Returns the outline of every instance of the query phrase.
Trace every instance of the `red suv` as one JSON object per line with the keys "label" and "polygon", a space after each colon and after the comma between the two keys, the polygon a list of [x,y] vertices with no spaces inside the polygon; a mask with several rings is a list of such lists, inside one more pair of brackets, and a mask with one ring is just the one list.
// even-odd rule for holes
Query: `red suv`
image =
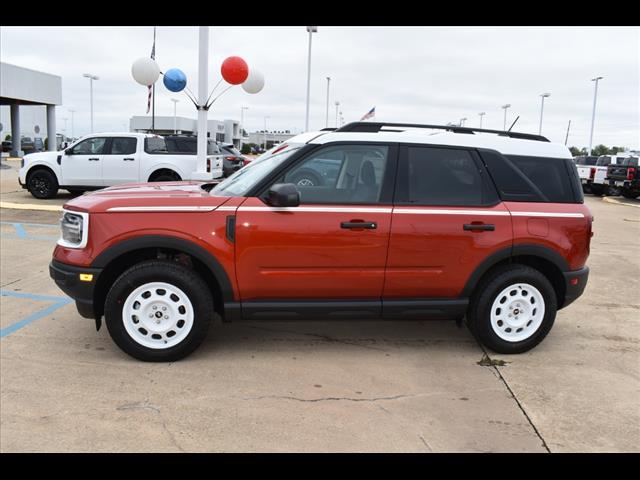
{"label": "red suv", "polygon": [[300,134],[218,184],[171,182],[119,185],[75,198],[65,205],[61,221],[62,235],[54,251],[49,273],[62,290],[75,299],[79,313],[100,325],[103,316],[112,339],[126,353],[145,361],[174,361],[192,352],[202,341],[215,311],[226,322],[239,319],[294,318],[441,318],[466,319],[468,326],[484,345],[500,353],[523,353],[538,344],[550,331],[558,309],[564,308],[582,294],[589,276],[587,268],[593,217],[583,202],[581,185],[568,148],[536,135],[460,127],[366,122],[348,124],[335,131]]}

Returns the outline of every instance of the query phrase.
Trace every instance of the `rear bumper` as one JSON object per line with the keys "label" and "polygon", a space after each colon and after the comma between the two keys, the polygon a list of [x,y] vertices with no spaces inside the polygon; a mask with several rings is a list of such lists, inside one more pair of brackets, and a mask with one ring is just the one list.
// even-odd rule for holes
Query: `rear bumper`
{"label": "rear bumper", "polygon": [[[96,319],[93,299],[94,297],[95,286],[102,269],[80,267],[64,264],[53,259],[49,266],[49,272],[51,277],[62,291],[70,297],[75,300],[77,309],[80,315],[86,318]],[[85,274],[92,274],[94,278],[90,281],[80,281],[80,273]]]}
{"label": "rear bumper", "polygon": [[558,307],[563,308],[569,305],[582,295],[587,284],[589,273],[589,268],[585,266],[581,269],[567,272],[563,272],[565,284],[565,298],[563,304]]}

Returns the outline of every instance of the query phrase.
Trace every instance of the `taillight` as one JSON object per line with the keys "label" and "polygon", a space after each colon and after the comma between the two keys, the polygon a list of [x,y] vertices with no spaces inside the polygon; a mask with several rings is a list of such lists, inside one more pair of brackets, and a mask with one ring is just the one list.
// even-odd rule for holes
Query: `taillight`
{"label": "taillight", "polygon": [[251,160],[247,159],[244,159],[243,162],[243,166],[245,166],[249,164],[250,162],[251,164]]}
{"label": "taillight", "polygon": [[211,159],[209,158],[207,158],[206,170],[207,172],[211,172]]}
{"label": "taillight", "polygon": [[225,159],[229,161],[231,161],[235,160],[236,157],[234,156],[226,156]]}
{"label": "taillight", "polygon": [[596,170],[597,169],[592,167],[590,170],[590,176],[589,178],[593,180],[595,176]]}
{"label": "taillight", "polygon": [[633,180],[634,178],[636,169],[633,167],[629,167],[627,171],[627,180]]}

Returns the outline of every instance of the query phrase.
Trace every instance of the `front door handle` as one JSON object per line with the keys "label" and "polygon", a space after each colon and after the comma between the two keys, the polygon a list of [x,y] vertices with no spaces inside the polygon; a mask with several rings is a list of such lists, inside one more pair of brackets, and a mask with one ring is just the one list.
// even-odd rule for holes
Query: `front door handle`
{"label": "front door handle", "polygon": [[377,222],[355,221],[351,221],[349,222],[341,222],[341,228],[346,229],[377,229]]}
{"label": "front door handle", "polygon": [[99,158],[90,158],[87,160],[92,161],[99,161]]}
{"label": "front door handle", "polygon": [[468,231],[495,231],[495,225],[493,224],[464,224],[463,226],[463,230]]}
{"label": "front door handle", "polygon": [[132,158],[124,158],[123,161],[133,161],[136,159]]}

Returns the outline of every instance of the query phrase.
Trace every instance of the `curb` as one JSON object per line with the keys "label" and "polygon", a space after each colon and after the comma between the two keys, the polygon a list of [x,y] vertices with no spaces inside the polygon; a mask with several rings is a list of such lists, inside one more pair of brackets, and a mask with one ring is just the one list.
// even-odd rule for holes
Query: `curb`
{"label": "curb", "polygon": [[609,203],[627,206],[638,208],[640,208],[640,204],[636,204],[628,203],[621,201],[608,197],[604,197],[603,196],[602,201]]}
{"label": "curb", "polygon": [[62,206],[54,205],[25,204],[9,202],[0,201],[0,209],[8,209],[29,210],[52,211],[62,211]]}

